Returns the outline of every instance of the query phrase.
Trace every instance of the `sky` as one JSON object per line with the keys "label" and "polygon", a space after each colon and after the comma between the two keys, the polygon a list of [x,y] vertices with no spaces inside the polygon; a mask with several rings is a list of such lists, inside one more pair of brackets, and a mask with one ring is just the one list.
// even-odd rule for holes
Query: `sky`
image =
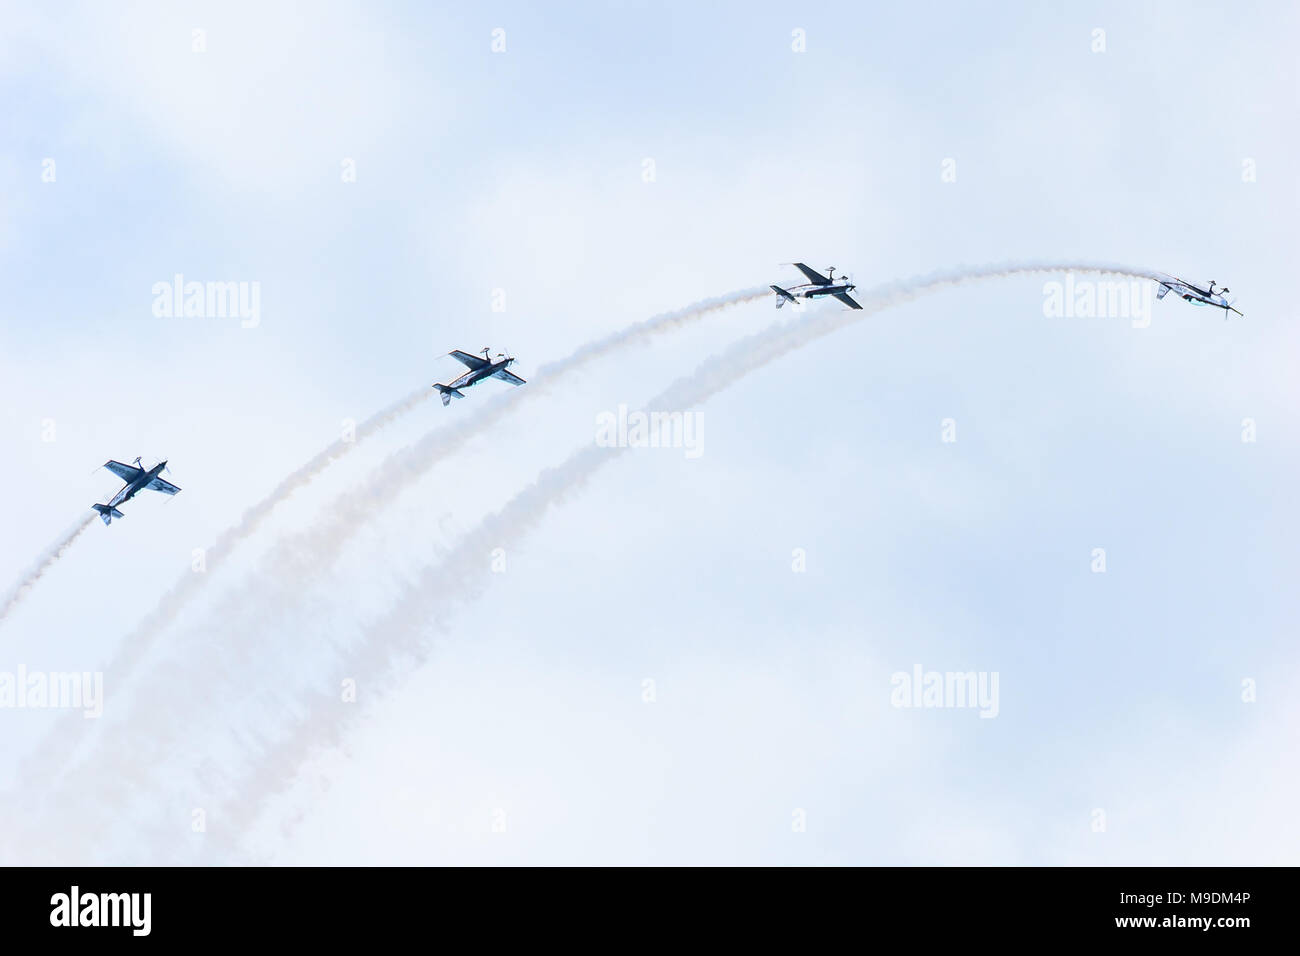
{"label": "sky", "polygon": [[[943,4],[384,4],[221,3],[0,4],[0,410],[1,590],[121,485],[101,462],[168,459],[178,496],[140,494],[108,528],[94,520],[0,621],[0,803],[5,863],[1020,865],[1294,864],[1297,858],[1296,541],[1296,314],[1287,280],[1298,253],[1296,8],[1283,3],[1006,4],[994,10]],[[965,283],[894,304],[881,287],[938,271],[1036,261],[1114,264],[1230,285],[1244,319],[1165,298],[1149,317],[1046,315],[1048,273]],[[799,281],[792,261],[849,273],[869,308],[849,317],[833,302],[775,311],[771,295],[699,312],[657,334],[618,338],[635,323],[717,297]],[[604,448],[596,422],[624,407],[690,415],[696,448]],[[3,704],[5,674],[100,673],[103,712]],[[155,300],[176,277],[257,288],[257,316],[160,315]],[[996,706],[899,706],[898,674],[996,676]],[[515,355],[521,389],[487,380],[444,409],[428,387],[460,372],[446,352],[487,347]],[[356,428],[331,462],[251,521],[247,512]],[[606,336],[614,344],[588,362],[563,361]],[[362,423],[410,398],[380,429]]]}

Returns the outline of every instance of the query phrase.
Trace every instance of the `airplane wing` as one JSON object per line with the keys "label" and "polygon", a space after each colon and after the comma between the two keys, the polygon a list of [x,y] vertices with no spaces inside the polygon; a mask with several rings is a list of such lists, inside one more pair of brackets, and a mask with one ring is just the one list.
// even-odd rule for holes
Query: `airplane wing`
{"label": "airplane wing", "polygon": [[860,304],[856,302],[853,298],[846,293],[842,292],[837,293],[832,293],[833,297],[837,299],[851,308],[859,310],[863,308]]}
{"label": "airplane wing", "polygon": [[491,376],[518,386],[527,383],[523,379],[515,375],[506,369],[500,369]]}
{"label": "airplane wing", "polygon": [[812,269],[803,263],[794,263],[793,265],[803,273],[812,284],[822,286],[830,284],[831,280]]}
{"label": "airplane wing", "polygon": [[174,495],[182,489],[158,477],[156,477],[145,486],[149,490],[160,492],[169,495]]}
{"label": "airplane wing", "polygon": [[114,460],[111,460],[105,463],[103,467],[109,470],[126,482],[131,482],[136,480],[144,474],[143,470]]}
{"label": "airplane wing", "polygon": [[1174,282],[1170,283],[1177,290],[1184,292],[1190,292],[1197,295],[1206,296],[1210,294],[1207,290],[1200,288],[1197,284],[1181,279],[1177,277],[1173,277]]}
{"label": "airplane wing", "polygon": [[472,370],[476,371],[484,367],[490,363],[480,357],[469,354],[459,350],[454,350],[448,354]]}

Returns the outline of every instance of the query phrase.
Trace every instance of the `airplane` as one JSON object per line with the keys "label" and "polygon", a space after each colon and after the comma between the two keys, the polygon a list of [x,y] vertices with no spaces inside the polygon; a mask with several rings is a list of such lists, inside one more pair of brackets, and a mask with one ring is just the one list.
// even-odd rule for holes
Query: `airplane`
{"label": "airplane", "polygon": [[787,289],[774,285],[769,286],[777,293],[776,306],[779,310],[786,301],[797,303],[799,297],[810,299],[822,296],[831,295],[853,309],[863,308],[848,293],[855,289],[855,285],[842,276],[838,281],[834,277],[834,267],[828,267],[828,276],[824,276],[803,263],[792,263],[810,281],[805,284],[792,286]]}
{"label": "airplane", "polygon": [[106,526],[110,524],[113,518],[125,517],[117,506],[129,500],[139,491],[143,489],[156,491],[169,495],[174,495],[182,489],[160,478],[159,474],[167,468],[167,461],[163,460],[150,469],[143,468],[141,458],[136,457],[134,466],[111,460],[107,462],[103,466],[125,481],[126,485],[106,504],[93,504],[92,508],[97,511]]}
{"label": "airplane", "polygon": [[1226,320],[1228,310],[1244,317],[1243,313],[1233,307],[1234,299],[1230,301],[1224,297],[1231,291],[1226,286],[1216,290],[1214,280],[1210,280],[1208,289],[1203,289],[1194,284],[1170,275],[1160,274],[1164,278],[1157,280],[1161,286],[1157,294],[1157,300],[1163,299],[1171,290],[1186,301],[1199,306],[1212,306],[1224,309]]}
{"label": "airplane", "polygon": [[439,391],[444,407],[449,405],[452,397],[465,398],[460,389],[471,386],[485,378],[494,377],[510,383],[516,386],[525,384],[525,380],[508,371],[508,367],[517,360],[503,353],[498,353],[497,358],[501,360],[494,363],[489,358],[490,347],[483,347],[483,358],[458,350],[447,353],[470,369],[447,385],[436,383],[432,386]]}

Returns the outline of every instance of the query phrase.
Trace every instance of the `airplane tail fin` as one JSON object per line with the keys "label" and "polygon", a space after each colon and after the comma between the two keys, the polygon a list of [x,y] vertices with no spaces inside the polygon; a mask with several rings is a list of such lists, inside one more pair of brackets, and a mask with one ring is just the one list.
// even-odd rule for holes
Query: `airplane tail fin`
{"label": "airplane tail fin", "polygon": [[452,397],[461,398],[465,397],[463,393],[459,390],[445,385],[435,383],[433,387],[439,391],[441,398],[444,407],[448,406]]}
{"label": "airplane tail fin", "polygon": [[1171,289],[1171,287],[1162,283],[1156,295],[1157,300],[1162,300]]}
{"label": "airplane tail fin", "polygon": [[785,290],[772,284],[770,288],[777,294],[776,307],[778,309],[782,308],[786,301],[793,302],[797,302],[792,294]]}
{"label": "airplane tail fin", "polygon": [[105,505],[96,503],[92,505],[93,509],[98,512],[102,520],[106,526],[111,524],[112,518],[123,518],[124,514],[115,507]]}

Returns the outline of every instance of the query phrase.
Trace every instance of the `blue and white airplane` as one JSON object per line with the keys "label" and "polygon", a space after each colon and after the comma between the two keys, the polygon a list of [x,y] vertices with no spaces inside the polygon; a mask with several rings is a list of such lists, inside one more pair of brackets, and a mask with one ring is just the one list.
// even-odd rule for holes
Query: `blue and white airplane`
{"label": "blue and white airplane", "polygon": [[452,397],[465,398],[460,389],[471,386],[488,377],[494,377],[517,386],[527,383],[523,379],[508,371],[508,367],[517,360],[503,353],[498,353],[497,357],[500,361],[492,362],[488,357],[491,350],[484,346],[482,358],[457,350],[447,353],[470,369],[447,385],[436,383],[432,386],[439,391],[444,407],[449,405]]}
{"label": "blue and white airplane", "polygon": [[1236,300],[1228,300],[1225,295],[1231,291],[1226,286],[1216,290],[1214,280],[1210,280],[1207,290],[1195,284],[1171,275],[1161,274],[1160,288],[1156,295],[1157,300],[1163,299],[1171,290],[1186,301],[1199,306],[1210,306],[1223,308],[1225,320],[1229,310],[1245,317],[1243,313],[1233,307]]}
{"label": "blue and white airplane", "polygon": [[103,466],[125,481],[126,485],[106,504],[93,504],[92,508],[99,513],[105,525],[110,525],[113,518],[125,517],[117,506],[131,499],[138,491],[145,489],[159,492],[169,495],[174,495],[182,489],[160,478],[160,473],[167,469],[167,461],[163,460],[150,469],[144,469],[140,458],[136,457],[134,466],[111,460],[107,462]]}
{"label": "blue and white airplane", "polygon": [[787,301],[797,303],[799,298],[812,299],[824,296],[832,296],[853,309],[863,308],[848,293],[855,289],[855,285],[843,276],[837,281],[834,277],[834,266],[828,268],[828,275],[824,276],[803,263],[792,263],[809,280],[807,283],[784,288],[774,285],[769,286],[777,295],[776,306],[779,310]]}

